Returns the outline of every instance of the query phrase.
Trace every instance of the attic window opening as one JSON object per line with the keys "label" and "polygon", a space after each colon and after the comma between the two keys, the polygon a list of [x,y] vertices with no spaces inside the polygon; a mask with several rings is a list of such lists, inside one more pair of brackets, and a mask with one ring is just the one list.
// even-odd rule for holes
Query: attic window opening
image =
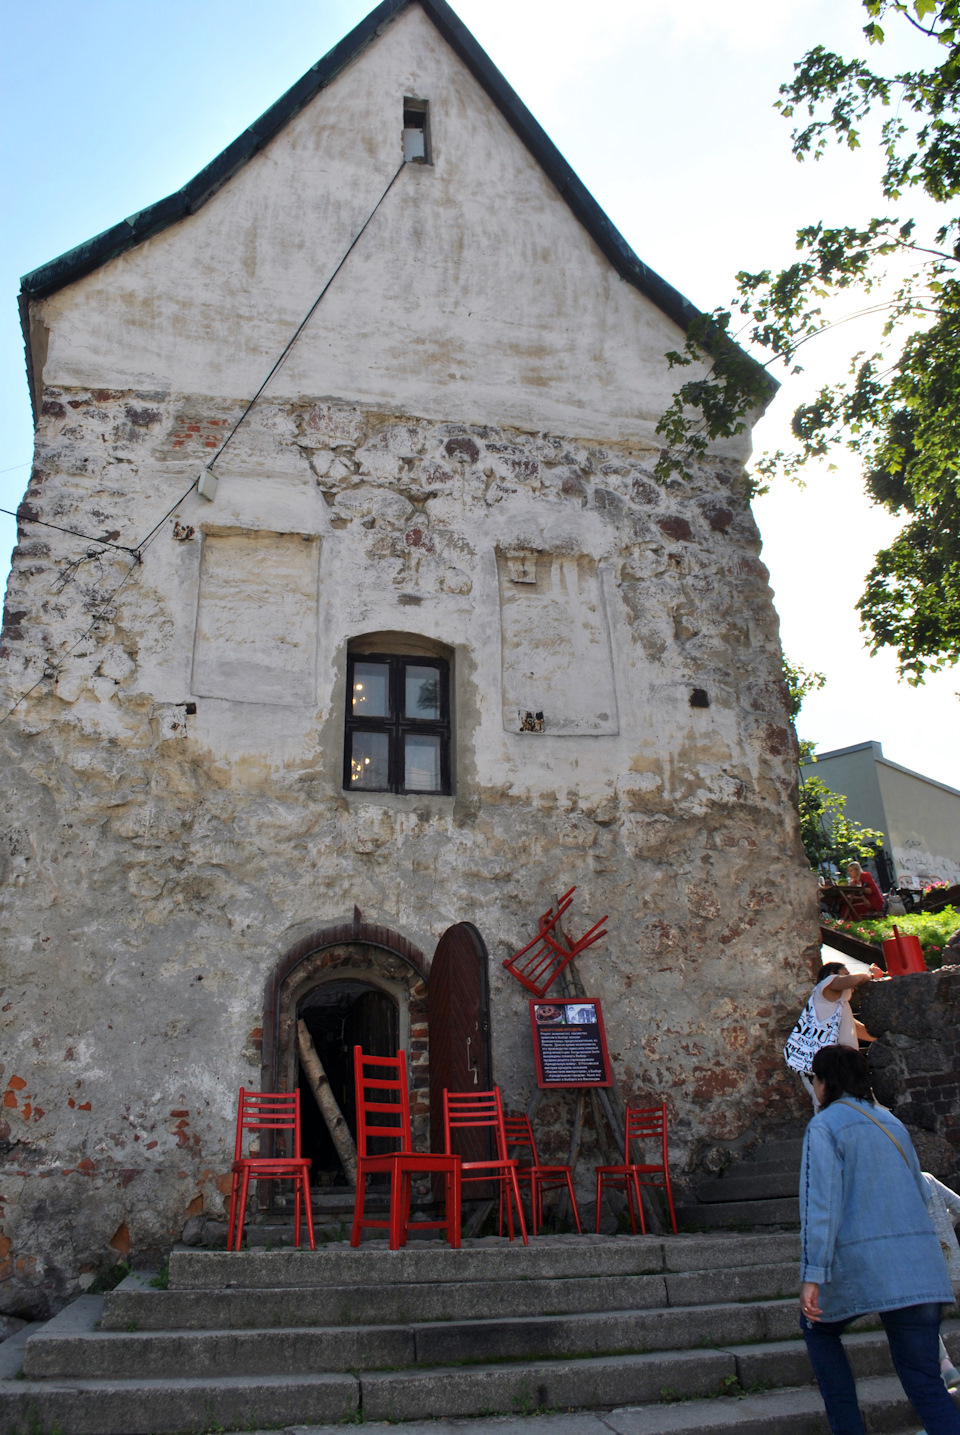
{"label": "attic window opening", "polygon": [[405,96],[403,104],[403,118],[402,137],[403,157],[405,162],[429,165],[432,161],[429,127],[429,102]]}

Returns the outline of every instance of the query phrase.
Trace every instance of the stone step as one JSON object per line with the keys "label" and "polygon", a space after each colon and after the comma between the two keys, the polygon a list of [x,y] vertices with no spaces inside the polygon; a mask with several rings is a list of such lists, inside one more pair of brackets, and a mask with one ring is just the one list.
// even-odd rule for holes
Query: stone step
{"label": "stone step", "polygon": [[[829,1427],[818,1390],[810,1386],[736,1396],[732,1399],[700,1400],[680,1405],[639,1407],[604,1417],[604,1423],[617,1435],[732,1435],[829,1435]],[[917,1435],[918,1422],[895,1376],[863,1381],[858,1386],[861,1410],[869,1432],[883,1431],[888,1435]],[[316,1435],[309,1428],[296,1435]]]}
{"label": "stone step", "polygon": [[758,1176],[739,1165],[733,1174],[700,1184],[695,1190],[697,1201],[707,1203],[737,1201],[748,1201],[786,1197],[798,1197],[799,1179],[797,1171]]}
{"label": "stone step", "polygon": [[721,1180],[748,1175],[755,1177],[763,1177],[771,1175],[792,1175],[795,1181],[799,1180],[800,1162],[799,1156],[797,1159],[755,1160],[749,1159],[735,1163],[717,1178]]}
{"label": "stone step", "polygon": [[745,1160],[749,1162],[785,1162],[795,1164],[799,1169],[803,1144],[803,1134],[795,1137],[766,1141],[755,1146]]}
{"label": "stone step", "polygon": [[15,1380],[0,1382],[0,1435],[58,1431],[62,1435],[185,1435],[233,1426],[247,1430],[258,1424],[275,1429],[286,1424],[328,1423],[337,1425],[360,1418],[360,1382],[353,1374],[329,1373],[294,1377],[285,1375],[146,1380],[134,1379],[106,1381],[84,1379],[66,1382]]}
{"label": "stone step", "polygon": [[[469,1366],[458,1369],[455,1375],[443,1369],[372,1373],[361,1377],[364,1419],[418,1420],[431,1411],[450,1416],[577,1407],[593,1408],[625,1403],[658,1401],[660,1415],[664,1405],[708,1395],[722,1396],[724,1392],[807,1385],[816,1393],[804,1346],[799,1336],[795,1340],[755,1345],[704,1348],[694,1351],[670,1351],[565,1362],[518,1363],[512,1366]],[[882,1331],[850,1335],[844,1340],[858,1384],[892,1376],[889,1351]],[[898,1420],[909,1419],[910,1408],[895,1377],[888,1388]],[[956,1349],[957,1337],[953,1330],[947,1347]],[[822,1404],[809,1407],[822,1413]],[[651,1432],[667,1427],[650,1425]]]}
{"label": "stone step", "polygon": [[96,1330],[101,1298],[81,1298],[26,1343],[22,1373],[30,1379],[201,1377],[205,1375],[274,1374],[340,1370],[369,1371],[387,1368],[587,1357],[606,1354],[663,1351],[776,1340],[791,1334],[796,1324],[796,1298],[751,1304],[745,1301],[665,1309],[579,1313],[575,1315],[427,1322],[398,1326],[298,1327],[273,1329],[107,1332]]}
{"label": "stone step", "polygon": [[512,1362],[505,1364],[372,1372],[358,1376],[343,1374],[222,1376],[214,1373],[200,1378],[44,1381],[14,1380],[0,1384],[0,1431],[7,1435],[18,1428],[47,1430],[58,1425],[64,1435],[167,1435],[230,1424],[248,1427],[369,1419],[392,1420],[502,1413],[530,1413],[541,1407],[591,1407],[658,1400],[664,1390],[680,1400],[714,1393],[736,1378],[734,1357],[730,1352],[707,1350],[631,1355],[569,1361]]}
{"label": "stone step", "polygon": [[[536,1429],[543,1435],[640,1435],[754,1435],[830,1435],[819,1393],[811,1385],[751,1394],[730,1391],[731,1398],[696,1399],[674,1403],[647,1404],[604,1411],[603,1415],[584,1410],[538,1414]],[[894,1435],[916,1435],[918,1423],[895,1377],[881,1377],[859,1381],[858,1393],[868,1429]],[[498,1417],[456,1421],[411,1422],[404,1428],[404,1435],[529,1435],[530,1416]],[[343,1435],[343,1431],[331,1426],[299,1426],[295,1435]],[[396,1435],[395,1427],[385,1423],[370,1422],[363,1435]],[[244,1432],[234,1431],[228,1435],[275,1435],[265,1430],[249,1432],[249,1426]]]}
{"label": "stone step", "polygon": [[[270,1223],[247,1221],[244,1228],[244,1243],[246,1248],[261,1248],[272,1250],[284,1247],[292,1248],[295,1244],[295,1231],[293,1214],[286,1220],[274,1213]],[[227,1221],[203,1220],[197,1224],[192,1236],[186,1235],[190,1227],[185,1227],[183,1245],[194,1248],[198,1246],[226,1250],[228,1227]],[[323,1217],[318,1211],[314,1217],[315,1240],[318,1246],[342,1243],[349,1240],[350,1220],[326,1213]],[[430,1228],[422,1229],[415,1213],[409,1229],[409,1240],[437,1240],[436,1231]],[[372,1208],[368,1205],[366,1215],[384,1214],[389,1207]],[[302,1236],[302,1245],[307,1246],[305,1229]],[[427,1214],[421,1218],[426,1222]]]}
{"label": "stone step", "polygon": [[[563,1360],[511,1361],[505,1364],[461,1365],[345,1374],[340,1372],[226,1375],[218,1370],[199,1377],[55,1380],[7,1379],[0,1382],[0,1432],[9,1435],[16,1429],[49,1429],[59,1425],[63,1435],[175,1435],[192,1429],[243,1425],[248,1432],[257,1425],[310,1424],[319,1421],[419,1419],[590,1407],[657,1404],[643,1419],[665,1421],[675,1402],[810,1379],[804,1348],[797,1340]],[[888,1354],[882,1333],[869,1332],[848,1337],[847,1346],[866,1407],[870,1410],[870,1381],[887,1366]],[[909,1414],[893,1381],[870,1428],[891,1429]],[[950,1323],[944,1334],[954,1359],[960,1354],[960,1323]],[[651,1432],[683,1427],[649,1422],[642,1428]],[[796,1431],[825,1428],[809,1424],[782,1428]],[[819,1407],[808,1403],[803,1406],[808,1421]],[[728,1402],[714,1401],[713,1419]],[[766,1435],[781,1426],[755,1426]]]}
{"label": "stone step", "polygon": [[446,1321],[458,1319],[511,1318],[723,1303],[735,1300],[771,1300],[796,1287],[797,1257],[788,1260],[701,1271],[669,1271],[653,1276],[592,1277],[516,1280],[362,1283],[351,1286],[154,1290],[144,1276],[132,1275],[105,1297],[101,1326],[108,1331],[228,1329]]}
{"label": "stone step", "polygon": [[354,1324],[483,1318],[493,1309],[509,1317],[657,1307],[668,1303],[664,1276],[651,1276],[625,1276],[617,1282],[585,1278],[560,1278],[552,1280],[447,1282],[296,1288],[149,1291],[134,1277],[128,1277],[108,1298],[101,1323],[105,1331],[148,1330],[314,1326],[325,1323]]}
{"label": "stone step", "polygon": [[767,1225],[799,1227],[800,1218],[798,1196],[753,1200],[684,1205],[676,1208],[678,1225],[689,1229],[706,1228],[747,1228]]}
{"label": "stone step", "polygon": [[799,1258],[799,1239],[793,1232],[730,1236],[689,1234],[677,1236],[541,1236],[527,1246],[496,1237],[465,1241],[458,1252],[436,1240],[390,1252],[385,1240],[369,1241],[355,1249],[343,1244],[317,1249],[227,1252],[178,1247],[170,1254],[169,1289],[302,1288],[391,1283],[498,1281],[660,1274],[782,1262]]}
{"label": "stone step", "polygon": [[[792,1384],[810,1377],[805,1348],[796,1336],[797,1300],[793,1297],[757,1303],[737,1302],[642,1311],[617,1311],[556,1317],[432,1322],[403,1326],[132,1332],[104,1332],[97,1329],[103,1297],[82,1297],[27,1340],[23,1356],[23,1376],[32,1380],[157,1378],[318,1373],[345,1369],[366,1372],[390,1368],[559,1359],[737,1345],[738,1373],[744,1384]],[[850,1356],[857,1374],[882,1374],[890,1367],[886,1342],[881,1332],[848,1336]],[[960,1322],[944,1326],[960,1352]]]}
{"label": "stone step", "polygon": [[399,1420],[418,1419],[432,1413],[452,1417],[484,1413],[531,1413],[538,1409],[590,1407],[658,1401],[665,1390],[680,1400],[717,1393],[725,1381],[735,1379],[735,1357],[728,1351],[704,1350],[637,1354],[566,1361],[465,1366],[454,1375],[444,1368],[372,1373],[361,1378],[364,1419]]}

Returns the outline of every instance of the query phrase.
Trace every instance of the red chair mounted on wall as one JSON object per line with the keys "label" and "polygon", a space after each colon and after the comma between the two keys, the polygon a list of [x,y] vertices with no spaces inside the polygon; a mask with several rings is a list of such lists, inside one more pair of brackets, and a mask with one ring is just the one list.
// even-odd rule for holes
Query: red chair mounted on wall
{"label": "red chair mounted on wall", "polygon": [[[518,1162],[508,1158],[500,1089],[495,1088],[489,1091],[452,1092],[444,1089],[445,1150],[452,1154],[452,1134],[458,1130],[493,1129],[498,1156],[481,1160],[463,1160],[461,1164],[461,1182],[496,1182],[499,1187],[499,1234],[503,1234],[503,1210],[506,1203],[509,1238],[513,1241],[513,1201],[516,1207],[523,1244],[529,1244],[517,1177]],[[482,1173],[467,1175],[467,1171]]]}
{"label": "red chair mounted on wall", "polygon": [[563,934],[559,926],[560,920],[570,907],[576,887],[565,892],[552,909],[539,916],[537,936],[502,964],[523,986],[537,997],[542,998],[556,979],[576,956],[606,935],[605,916],[578,940],[572,941]]}
{"label": "red chair mounted on wall", "polygon": [[[405,1246],[410,1222],[411,1186],[413,1174],[445,1176],[445,1219],[416,1222],[416,1230],[444,1229],[450,1247],[460,1248],[460,1156],[437,1153],[420,1154],[413,1152],[405,1054],[401,1049],[395,1057],[368,1056],[354,1046],[354,1075],[357,1123],[357,1178],[351,1246],[359,1246],[363,1228],[387,1229],[391,1251]],[[379,1173],[390,1176],[389,1220],[364,1217],[367,1176]],[[396,1150],[372,1152],[371,1142],[394,1143]]]}
{"label": "red chair mounted on wall", "polygon": [[[603,1190],[623,1190],[626,1195],[633,1233],[636,1234],[636,1214],[639,1214],[641,1232],[646,1234],[640,1187],[649,1186],[665,1190],[669,1209],[673,1233],[678,1233],[668,1166],[666,1108],[665,1103],[655,1108],[627,1108],[625,1122],[625,1164],[596,1167],[596,1232],[600,1232],[601,1200]],[[656,1141],[660,1144],[662,1157],[660,1165],[630,1162],[631,1145],[633,1141],[643,1142]],[[661,1180],[649,1179],[660,1173]]]}
{"label": "red chair mounted on wall", "polygon": [[567,1165],[544,1165],[540,1162],[530,1121],[526,1115],[504,1115],[504,1124],[507,1149],[522,1147],[528,1148],[532,1157],[532,1163],[521,1163],[516,1167],[518,1183],[529,1186],[531,1203],[531,1230],[534,1237],[543,1223],[543,1192],[566,1189],[578,1232],[583,1234],[573,1188],[571,1168]]}
{"label": "red chair mounted on wall", "polygon": [[[315,1249],[315,1245],[308,1172],[311,1161],[301,1156],[300,1111],[300,1094],[298,1090],[288,1093],[255,1093],[241,1088],[239,1094],[227,1243],[227,1250],[240,1250],[251,1178],[258,1180],[291,1179],[294,1184],[294,1243],[299,1249],[301,1242],[301,1200],[305,1210],[310,1250]],[[255,1134],[292,1132],[292,1155],[243,1156],[244,1132]]]}

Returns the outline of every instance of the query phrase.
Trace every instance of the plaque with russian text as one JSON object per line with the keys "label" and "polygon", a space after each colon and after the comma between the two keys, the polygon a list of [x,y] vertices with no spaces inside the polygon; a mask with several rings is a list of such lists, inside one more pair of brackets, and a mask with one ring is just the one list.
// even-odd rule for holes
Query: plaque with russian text
{"label": "plaque with russian text", "polygon": [[600,1001],[593,998],[574,998],[543,1001],[533,1000],[529,1003],[538,1086],[542,1089],[603,1087],[611,1085],[610,1067]]}

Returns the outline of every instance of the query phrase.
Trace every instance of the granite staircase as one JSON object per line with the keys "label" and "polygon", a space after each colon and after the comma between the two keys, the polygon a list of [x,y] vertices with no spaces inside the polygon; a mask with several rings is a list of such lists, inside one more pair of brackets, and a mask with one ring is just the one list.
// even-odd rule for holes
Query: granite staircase
{"label": "granite staircase", "polygon": [[693,1199],[677,1207],[678,1224],[685,1230],[730,1229],[741,1230],[761,1230],[765,1228],[799,1229],[799,1176],[803,1137],[802,1131],[783,1134],[755,1145],[747,1156],[734,1162],[716,1178],[702,1182],[694,1188]]}
{"label": "granite staircase", "polygon": [[[354,1251],[342,1243],[312,1251],[250,1249],[239,1253],[178,1248],[170,1256],[168,1288],[158,1289],[142,1274],[131,1275],[107,1296],[82,1296],[46,1324],[27,1327],[0,1346],[0,1433],[9,1435],[172,1435],[184,1432],[281,1429],[288,1427],[591,1410],[607,1430],[642,1432],[736,1430],[807,1435],[827,1429],[797,1325],[797,1235],[541,1236],[526,1247],[493,1237],[469,1242],[459,1252],[427,1239],[394,1253],[375,1240]],[[872,1430],[915,1430],[917,1425],[891,1373],[883,1335],[864,1329],[849,1341]],[[960,1359],[960,1321],[946,1337]]]}

